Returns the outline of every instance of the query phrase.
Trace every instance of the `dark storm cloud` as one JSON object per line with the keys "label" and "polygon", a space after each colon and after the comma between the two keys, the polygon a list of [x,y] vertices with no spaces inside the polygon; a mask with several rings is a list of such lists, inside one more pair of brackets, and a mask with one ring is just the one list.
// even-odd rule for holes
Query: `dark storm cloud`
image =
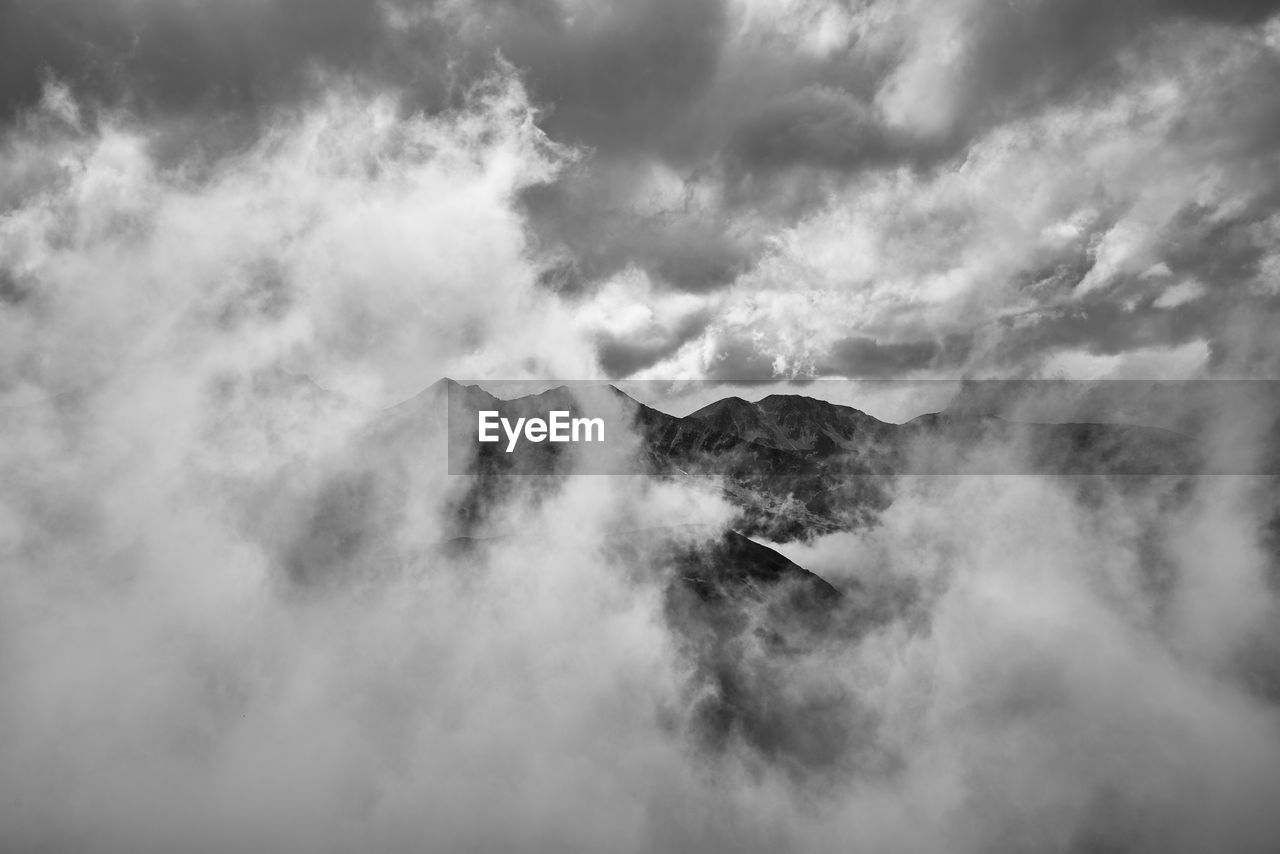
{"label": "dark storm cloud", "polygon": [[[645,194],[647,167],[673,165],[689,178],[688,148],[700,119],[693,110],[712,85],[726,38],[726,12],[724,0],[644,0],[622,4],[584,4],[572,10],[556,4],[483,3],[475,13],[484,17],[479,45],[499,51],[522,71],[532,96],[545,109],[539,124],[555,139],[586,147],[590,161],[552,185],[530,189],[521,197],[537,242],[554,268],[544,280],[568,291],[584,291],[629,265],[641,268],[661,283],[682,291],[703,292],[724,287],[749,266],[756,249],[728,235],[725,218],[671,207],[645,211],[636,198]],[[616,350],[601,357],[617,365]]]}
{"label": "dark storm cloud", "polygon": [[575,293],[631,265],[643,269],[663,284],[682,291],[703,292],[725,286],[749,266],[754,249],[726,233],[724,221],[679,208],[648,212],[637,210],[633,198],[643,180],[625,168],[612,170],[607,163],[595,162],[558,181],[530,188],[521,195],[522,206],[530,218],[530,227],[541,251],[556,259],[554,277],[555,286]]}
{"label": "dark storm cloud", "polygon": [[652,253],[647,266],[662,279],[685,291],[698,292],[712,290],[729,283],[749,266],[752,250],[735,242],[728,236],[704,225],[657,233],[647,247]]}
{"label": "dark storm cloud", "polygon": [[1266,19],[1280,10],[1280,3],[1275,0],[1163,0],[1158,5],[1171,12],[1189,16],[1240,24],[1254,24]]}
{"label": "dark storm cloud", "polygon": [[88,0],[10,0],[3,8],[0,101],[6,116],[37,101],[46,78],[51,76],[71,86],[75,92],[139,110],[187,111],[213,108],[251,111],[297,93],[313,66],[355,71],[375,66],[389,36],[381,4],[362,0],[239,0],[205,3],[188,0]]}
{"label": "dark storm cloud", "polygon": [[1223,216],[1219,210],[1202,205],[1193,204],[1179,212],[1172,222],[1164,238],[1163,259],[1173,272],[1190,274],[1214,288],[1227,288],[1247,284],[1257,275],[1268,248],[1258,229],[1267,215],[1265,208],[1242,211]]}
{"label": "dark storm cloud", "polygon": [[[828,88],[810,88],[782,97],[742,124],[735,133],[729,149],[735,168],[747,170],[783,168],[803,164],[835,169],[847,169],[883,160],[895,153],[893,142],[872,109],[846,92]],[[897,157],[906,153],[898,148]]]}
{"label": "dark storm cloud", "polygon": [[818,374],[864,379],[876,379],[900,377],[927,368],[954,368],[963,363],[972,346],[972,337],[966,334],[950,334],[939,340],[931,339],[896,342],[883,342],[869,336],[851,336],[835,343],[825,361],[818,368]]}
{"label": "dark storm cloud", "polygon": [[17,274],[5,267],[0,266],[0,304],[15,306],[22,304],[31,296],[31,290],[28,286],[21,282]]}
{"label": "dark storm cloud", "polygon": [[960,119],[954,131],[960,147],[991,124],[1028,110],[1040,110],[1049,102],[1108,84],[1116,69],[1115,62],[1118,49],[1149,23],[1139,4],[1116,3],[1111,0],[1051,0],[1039,3],[985,4],[971,23],[973,34],[958,75],[955,110]]}
{"label": "dark storm cloud", "polygon": [[1169,308],[1155,307],[1151,299],[1133,309],[1109,300],[1097,299],[1087,303],[1037,311],[1030,317],[1019,317],[1002,320],[997,326],[1000,330],[996,361],[1007,367],[1034,365],[1038,359],[1057,350],[1083,350],[1095,355],[1115,355],[1134,348],[1178,346],[1200,338],[1213,328],[1213,316],[1206,304],[1193,302]]}
{"label": "dark storm cloud", "polygon": [[[1256,25],[1280,8],[1276,0],[1241,0],[1219,4],[1208,0],[1139,0],[1125,3],[1112,0],[1046,0],[1032,3],[977,4],[963,18],[958,34],[966,41],[947,81],[953,88],[949,99],[956,119],[937,142],[947,144],[940,152],[961,153],[975,138],[993,126],[1022,115],[1040,112],[1052,104],[1072,99],[1106,96],[1124,81],[1127,51],[1136,50],[1139,56],[1151,49],[1149,35],[1164,24],[1186,22],[1246,27]],[[917,45],[918,51],[940,50],[944,45]]]}
{"label": "dark storm cloud", "polygon": [[535,98],[549,109],[542,124],[553,136],[607,150],[651,150],[658,148],[713,80],[725,34],[726,17],[724,0],[640,0],[636,2],[601,4],[581,3],[570,9],[548,1],[528,4],[499,2],[483,3],[476,6],[478,42],[499,50],[527,74],[527,82]]}
{"label": "dark storm cloud", "polygon": [[728,337],[718,341],[714,353],[709,362],[706,379],[724,382],[747,382],[771,379],[775,376],[773,357],[762,349],[758,344],[745,337]]}

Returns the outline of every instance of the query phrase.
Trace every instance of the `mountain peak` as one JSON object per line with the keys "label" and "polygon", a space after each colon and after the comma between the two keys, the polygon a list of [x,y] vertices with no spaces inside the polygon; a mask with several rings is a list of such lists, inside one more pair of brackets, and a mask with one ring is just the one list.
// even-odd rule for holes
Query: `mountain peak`
{"label": "mountain peak", "polygon": [[865,415],[862,411],[850,406],[804,395],[775,393],[762,398],[756,405],[768,411],[786,408],[801,409],[809,411],[824,410],[835,411]]}
{"label": "mountain peak", "polygon": [[717,400],[699,409],[687,416],[691,418],[704,419],[717,415],[723,412],[744,412],[755,409],[756,405],[740,397],[732,396]]}
{"label": "mountain peak", "polygon": [[608,391],[628,402],[632,404],[640,405],[638,400],[626,392],[620,389],[615,384],[608,384],[606,387]]}

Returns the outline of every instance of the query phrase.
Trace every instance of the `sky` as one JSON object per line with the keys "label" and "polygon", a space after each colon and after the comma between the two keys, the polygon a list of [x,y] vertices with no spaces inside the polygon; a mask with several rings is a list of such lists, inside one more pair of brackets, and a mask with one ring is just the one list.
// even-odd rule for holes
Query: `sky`
{"label": "sky", "polygon": [[[284,149],[306,131],[324,135],[351,194],[410,193],[389,174],[423,154],[405,149],[337,153],[354,128],[317,126],[342,97],[353,110],[377,101],[387,121],[449,122],[466,113],[493,126],[459,142],[458,157],[491,164],[484,225],[469,224],[453,258],[413,259],[453,224],[369,210],[361,223],[372,235],[329,259],[262,260],[282,304],[325,275],[354,302],[360,289],[395,288],[410,313],[361,320],[407,358],[413,337],[441,338],[415,376],[380,364],[299,365],[318,380],[384,401],[407,396],[449,371],[494,378],[771,380],[777,378],[1274,378],[1278,365],[1269,341],[1277,304],[1276,144],[1280,115],[1280,25],[1267,2],[973,2],[874,2],[643,0],[628,3],[237,0],[215,4],[164,0],[12,0],[6,3],[0,97],[7,224],[1,278],[7,324],[24,324],[50,287],[52,261],[17,211],[78,192],[95,169],[126,169],[108,150],[133,158],[137,216],[156,216],[160,197],[240,193],[260,218],[306,216],[270,207]],[[554,344],[520,341],[499,318],[521,300],[557,316]],[[333,223],[323,215],[284,226],[303,244]],[[8,369],[0,389],[46,382],[31,369]],[[209,246],[230,223],[192,224],[191,239]],[[234,238],[242,256],[271,249],[269,236]],[[476,92],[501,84],[512,99],[500,111]],[[202,290],[207,296],[240,274],[227,267]],[[70,212],[46,212],[45,230],[65,228]],[[357,174],[357,156],[378,161]]]}
{"label": "sky", "polygon": [[[897,421],[944,402],[918,396],[969,379],[1280,379],[1280,228],[1280,3],[1245,0],[614,0],[0,0],[0,849],[124,854],[159,852],[827,852],[857,845],[876,854],[1140,851],[1181,854],[1280,851],[1280,572],[1275,479],[1248,476],[1127,480],[981,476],[902,478],[873,527],[771,545],[884,615],[790,656],[746,632],[724,644],[677,623],[664,602],[674,569],[617,534],[650,529],[699,548],[735,516],[716,483],[585,476],[498,490],[480,533],[496,538],[470,558],[445,550],[472,482],[445,474],[430,385],[441,378],[533,384],[605,379],[686,391],[682,405],[827,378],[856,404]],[[737,699],[758,730],[709,745],[698,729],[717,696],[707,656],[739,679]],[[1228,412],[1205,442],[1237,454],[1275,423]],[[883,411],[858,399],[881,387]]]}

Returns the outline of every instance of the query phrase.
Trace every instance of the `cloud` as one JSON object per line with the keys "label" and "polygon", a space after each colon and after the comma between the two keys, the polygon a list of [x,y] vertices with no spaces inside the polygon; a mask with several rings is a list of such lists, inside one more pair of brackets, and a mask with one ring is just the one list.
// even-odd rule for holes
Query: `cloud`
{"label": "cloud", "polygon": [[553,270],[548,284],[560,291],[575,293],[601,288],[615,274],[633,265],[673,290],[696,293],[723,289],[751,264],[753,254],[758,252],[751,235],[720,216],[716,200],[706,198],[703,186],[654,161],[607,163],[593,158],[562,181],[530,187],[520,196],[539,250]]}
{"label": "cloud", "polygon": [[998,356],[1009,365],[1023,364],[1035,352],[1049,353],[1059,348],[1081,348],[1100,355],[1114,355],[1129,349],[1138,350],[1150,346],[1175,346],[1197,339],[1208,332],[1206,320],[1195,305],[1186,303],[1166,309],[1128,311],[1109,302],[1075,306],[1059,311],[1008,319],[1008,332],[1001,336],[1001,347],[1009,348]]}
{"label": "cloud", "polygon": [[788,95],[766,108],[757,116],[744,122],[736,131],[729,149],[739,168],[747,171],[785,167],[796,164],[810,164],[821,167],[846,169],[890,159],[900,159],[909,154],[909,148],[894,145],[872,109],[856,100],[849,93],[834,89],[810,88]]}
{"label": "cloud", "polygon": [[[921,349],[909,366],[925,366],[946,377],[972,372],[991,376],[1034,375],[1058,347],[1084,347],[1101,354],[1180,347],[1194,340],[1206,340],[1214,356],[1202,369],[1231,375],[1269,376],[1271,361],[1253,334],[1231,334],[1254,326],[1240,304],[1263,316],[1272,312],[1266,272],[1275,242],[1273,156],[1258,146],[1270,123],[1253,110],[1256,82],[1275,73],[1271,52],[1246,29],[1187,30],[1170,23],[1138,54],[1126,54],[1125,84],[1049,101],[980,133],[968,143],[962,160],[946,160],[928,167],[899,165],[850,172],[822,183],[821,201],[767,237],[757,261],[720,294],[721,311],[706,340],[747,329],[764,362],[803,374],[825,371],[840,363],[839,342],[867,338],[887,344],[951,340],[973,342],[930,365]],[[1205,295],[1176,305],[1159,301],[1171,282],[1197,280]],[[698,373],[706,350],[689,347],[671,361],[670,370]]]}
{"label": "cloud", "polygon": [[[598,571],[596,535],[626,520],[658,525],[717,519],[718,500],[658,486],[619,493],[590,477],[543,506],[518,500],[495,523],[534,527],[558,544],[534,574],[523,546],[499,546],[475,576],[437,551],[459,483],[444,477],[430,419],[410,420],[397,443],[368,439],[396,418],[351,398],[395,399],[445,371],[564,372],[591,367],[592,350],[535,284],[514,199],[521,185],[544,180],[571,156],[535,129],[523,89],[510,73],[487,81],[455,112],[403,119],[393,101],[338,89],[298,114],[280,113],[262,144],[208,172],[170,171],[151,157],[144,136],[124,118],[109,117],[88,129],[66,120],[63,92],[7,136],[3,261],[15,296],[4,303],[3,442],[0,447],[0,573],[12,595],[3,607],[6,643],[0,833],[9,848],[86,845],[96,851],[307,849],[334,843],[389,850],[420,844],[426,825],[445,846],[489,822],[486,843],[549,850],[598,848],[628,824],[643,829],[650,820],[622,794],[634,784],[696,787],[654,709],[678,701],[678,669],[656,613],[657,581]],[[522,765],[507,821],[490,823],[493,793]],[[556,762],[574,752],[601,770],[583,775]],[[612,770],[618,751],[635,752],[636,774]],[[542,758],[520,746],[534,724]],[[490,771],[465,771],[485,754],[496,760]]]}
{"label": "cloud", "polygon": [[680,124],[715,75],[726,22],[725,4],[719,0],[654,0],[606,6],[576,1],[526,4],[496,2],[454,6],[464,37],[501,52],[526,73],[533,96],[550,108],[544,124],[556,137],[608,151],[628,150],[649,151],[661,146],[671,126]]}
{"label": "cloud", "polygon": [[1280,11],[1280,4],[1272,0],[1232,0],[1220,3],[1203,0],[1166,0],[1157,6],[1175,13],[1238,24],[1257,24]]}
{"label": "cloud", "polygon": [[[1273,486],[1250,477],[1143,483],[978,477],[904,480],[877,527],[788,547],[798,561],[865,595],[826,641],[779,652],[750,609],[732,642],[713,643],[674,622],[663,591],[672,566],[620,554],[609,539],[617,529],[727,523],[719,487],[588,476],[495,488],[488,512],[476,512],[468,479],[447,477],[422,388],[442,374],[538,378],[628,374],[722,380],[839,374],[1273,373],[1277,262],[1273,140],[1274,29],[1259,4],[1167,9],[1033,2],[1000,16],[973,3],[519,4],[384,5],[263,0],[210,7],[156,0],[131,4],[13,3],[0,165],[0,809],[6,847],[115,851],[360,849],[828,851],[853,841],[872,851],[1275,850],[1276,638]],[[709,740],[699,728],[728,691],[760,727]],[[440,546],[462,518],[495,540],[466,557]]]}
{"label": "cloud", "polygon": [[832,346],[828,362],[819,368],[819,373],[834,374],[847,377],[884,378],[904,377],[916,371],[932,367],[962,364],[972,343],[965,336],[954,335],[940,342],[933,340],[902,342],[881,342],[869,337],[857,336],[838,341]]}
{"label": "cloud", "polygon": [[738,381],[757,381],[774,378],[782,373],[774,357],[761,342],[745,336],[729,336],[709,341],[711,349],[703,358],[698,367],[707,379],[732,383]]}
{"label": "cloud", "polygon": [[7,115],[37,102],[47,76],[72,83],[80,97],[91,96],[144,111],[185,112],[203,109],[258,110],[307,91],[311,68],[362,69],[374,66],[388,33],[381,5],[360,0],[238,0],[214,4],[189,3],[182,0],[105,0],[99,3],[19,0],[7,5],[5,27],[7,46],[0,103]]}
{"label": "cloud", "polygon": [[678,324],[661,338],[652,342],[638,341],[633,337],[621,338],[606,336],[599,349],[600,365],[608,376],[628,376],[653,365],[670,356],[681,347],[698,336],[709,321],[708,312],[696,312],[680,320]]}
{"label": "cloud", "polygon": [[[534,346],[535,337],[572,320],[550,298],[530,289],[538,273],[526,261],[524,228],[512,201],[521,187],[549,178],[572,154],[548,141],[533,125],[523,89],[509,73],[479,85],[466,106],[434,118],[403,119],[393,98],[361,96],[340,86],[299,114],[282,114],[271,133],[250,150],[196,177],[153,160],[145,134],[126,120],[108,122],[93,130],[12,132],[6,144],[16,155],[7,171],[13,208],[3,228],[4,266],[12,280],[33,293],[16,312],[6,312],[11,347],[28,355],[29,361],[9,361],[3,384],[43,388],[52,393],[96,385],[165,359],[213,359],[198,370],[245,371],[277,360],[339,388],[360,389],[386,401],[409,396],[449,370],[480,372],[484,367],[520,374],[532,359],[546,369],[573,350],[571,337]],[[593,363],[585,348],[559,368],[573,373]],[[476,281],[483,281],[490,305],[475,301]],[[485,347],[506,339],[511,345],[505,356]],[[39,133],[53,135],[46,145],[30,144]],[[470,350],[475,362],[451,361]],[[129,329],[157,330],[139,339]],[[530,317],[540,317],[541,329],[526,325]],[[32,119],[42,129],[52,119]]]}
{"label": "cloud", "polygon": [[90,4],[13,4],[9,121],[40,100],[44,81],[57,79],[91,126],[99,110],[125,106],[147,129],[149,153],[164,168],[213,169],[269,136],[278,110],[304,110],[332,86],[385,96],[400,116],[449,113],[501,62],[511,62],[529,93],[532,119],[554,144],[575,148],[574,162],[518,187],[519,215],[543,289],[585,300],[627,269],[640,268],[658,287],[718,299],[727,316],[703,329],[701,341],[675,335],[662,347],[649,340],[598,339],[598,356],[611,370],[694,372],[745,328],[763,350],[758,362],[801,374],[827,367],[840,340],[868,337],[885,343],[970,338],[975,346],[933,366],[944,371],[1007,371],[1002,353],[1027,358],[1035,347],[999,340],[1002,314],[1070,315],[1076,297],[1103,298],[1132,317],[1141,331],[1166,324],[1147,299],[1157,284],[1142,274],[1160,264],[1205,286],[1196,333],[1211,341],[1214,370],[1266,371],[1266,355],[1222,332],[1227,323],[1250,325],[1231,308],[1227,289],[1258,298],[1275,241],[1274,143],[1280,118],[1271,104],[1277,77],[1271,4],[1111,3],[1050,0],[995,7],[981,3],[643,2],[616,8],[568,2],[325,3],[302,12],[293,0],[231,3],[208,9],[170,0]]}

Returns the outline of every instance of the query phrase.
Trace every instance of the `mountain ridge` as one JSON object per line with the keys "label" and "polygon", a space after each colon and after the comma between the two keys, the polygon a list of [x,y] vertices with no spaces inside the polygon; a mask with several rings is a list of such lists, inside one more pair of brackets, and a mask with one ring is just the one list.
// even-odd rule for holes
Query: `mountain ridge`
{"label": "mountain ridge", "polygon": [[[725,496],[741,510],[740,528],[778,541],[861,527],[892,502],[892,479],[903,474],[1020,473],[1119,475],[1186,474],[1199,466],[1192,440],[1170,431],[1138,425],[1081,423],[1044,424],[1016,422],[966,411],[927,413],[902,424],[882,421],[856,408],[804,395],[772,394],[754,402],[735,396],[719,399],[685,416],[675,416],[641,402],[609,383],[560,387],[503,401],[474,386],[444,386],[465,391],[460,436],[474,430],[473,408],[479,401],[509,417],[545,416],[551,409],[582,413],[584,399],[603,390],[622,404],[622,415],[638,440],[633,467],[610,472],[661,476],[718,476]],[[567,446],[541,443],[506,454],[493,444],[477,445],[469,472],[484,475],[569,473]]]}

